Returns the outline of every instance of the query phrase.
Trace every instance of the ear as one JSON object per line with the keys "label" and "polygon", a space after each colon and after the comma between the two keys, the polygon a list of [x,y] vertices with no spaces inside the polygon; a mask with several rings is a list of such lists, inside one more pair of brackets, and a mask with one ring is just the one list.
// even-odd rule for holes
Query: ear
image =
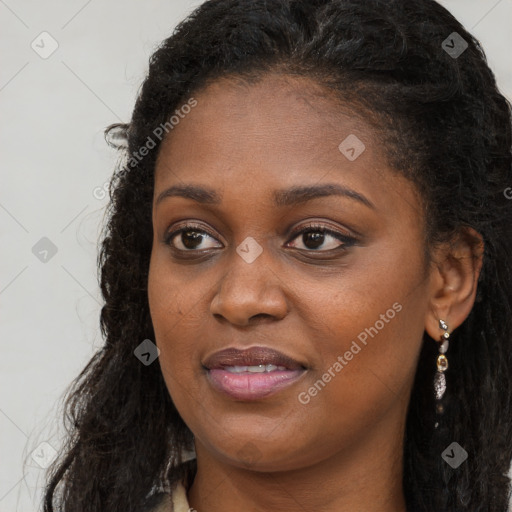
{"label": "ear", "polygon": [[482,236],[472,228],[464,227],[456,237],[440,245],[434,250],[430,281],[430,295],[429,305],[425,319],[425,330],[434,340],[438,340],[442,333],[439,324],[439,320],[443,319],[447,323],[449,333],[461,325],[470,313],[475,301],[478,280],[482,266],[484,251],[484,244]]}

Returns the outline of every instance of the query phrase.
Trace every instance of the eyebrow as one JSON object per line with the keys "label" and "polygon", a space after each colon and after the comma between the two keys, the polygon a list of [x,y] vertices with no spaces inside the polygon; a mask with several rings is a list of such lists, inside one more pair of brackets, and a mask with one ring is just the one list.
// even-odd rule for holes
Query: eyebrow
{"label": "eyebrow", "polygon": [[[363,195],[347,187],[332,183],[327,184],[308,186],[298,186],[274,191],[273,195],[274,205],[280,207],[289,206],[307,202],[317,198],[336,195],[346,197],[357,201],[372,209],[376,209],[373,203]],[[221,196],[213,189],[207,187],[195,185],[175,185],[161,192],[155,202],[155,206],[168,197],[182,197],[190,199],[202,204],[212,204],[217,205],[222,202]]]}

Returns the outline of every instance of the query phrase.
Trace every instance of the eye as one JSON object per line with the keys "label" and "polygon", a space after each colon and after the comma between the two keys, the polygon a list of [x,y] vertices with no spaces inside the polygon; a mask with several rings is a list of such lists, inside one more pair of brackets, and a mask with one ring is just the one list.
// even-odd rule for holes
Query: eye
{"label": "eye", "polygon": [[187,224],[167,234],[165,239],[165,243],[180,251],[187,252],[198,250],[211,249],[214,245],[206,245],[201,246],[202,243],[209,238],[216,240],[210,233],[203,229],[199,225],[193,224]]}
{"label": "eye", "polygon": [[[311,224],[304,227],[299,231],[294,233],[295,235],[294,239],[298,239],[305,249],[296,245],[291,246],[303,250],[320,252],[325,252],[338,249],[343,250],[355,244],[357,240],[353,237],[341,233],[330,229],[323,225],[315,224]],[[323,250],[319,251],[318,248],[323,248]]]}
{"label": "eye", "polygon": [[[344,250],[358,242],[355,238],[330,229],[323,225],[319,224],[311,224],[301,228],[293,233],[294,237],[292,240],[299,239],[305,248],[292,244],[292,247],[310,252],[327,252],[331,250]],[[175,249],[182,252],[188,252],[204,250],[222,246],[213,235],[197,224],[187,224],[167,234],[165,238],[165,243]],[[209,239],[215,241],[203,245],[201,245]],[[216,242],[221,245],[215,245]]]}

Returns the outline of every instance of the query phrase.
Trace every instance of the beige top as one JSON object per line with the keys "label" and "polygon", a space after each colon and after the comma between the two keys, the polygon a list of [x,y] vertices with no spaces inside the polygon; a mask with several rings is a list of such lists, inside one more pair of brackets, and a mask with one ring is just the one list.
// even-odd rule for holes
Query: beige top
{"label": "beige top", "polygon": [[162,493],[161,501],[153,508],[149,512],[195,512],[189,505],[185,488],[182,482],[178,482],[172,493]]}

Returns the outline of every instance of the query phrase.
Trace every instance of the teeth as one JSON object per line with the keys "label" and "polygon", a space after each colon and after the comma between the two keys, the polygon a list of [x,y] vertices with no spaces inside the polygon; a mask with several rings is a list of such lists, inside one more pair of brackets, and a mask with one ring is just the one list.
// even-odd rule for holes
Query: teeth
{"label": "teeth", "polygon": [[230,366],[224,367],[224,370],[228,371],[232,373],[242,373],[246,372],[251,373],[260,373],[276,371],[283,371],[287,368],[283,366],[278,366],[271,364],[263,365],[262,363],[261,365],[249,366]]}

